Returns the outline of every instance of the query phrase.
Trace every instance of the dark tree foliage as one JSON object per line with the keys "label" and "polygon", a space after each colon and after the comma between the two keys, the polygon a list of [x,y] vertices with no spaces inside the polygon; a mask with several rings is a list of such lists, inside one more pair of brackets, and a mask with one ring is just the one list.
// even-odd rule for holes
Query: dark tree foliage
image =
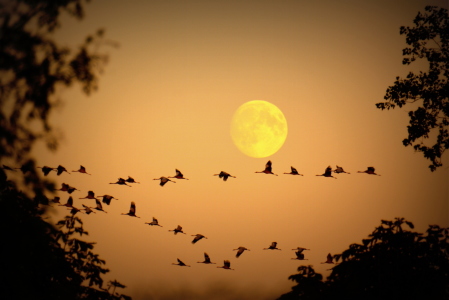
{"label": "dark tree foliage", "polygon": [[[59,100],[56,96],[59,89],[79,83],[86,95],[97,89],[98,75],[108,56],[96,52],[99,45],[105,43],[103,36],[103,30],[99,30],[93,35],[87,37],[75,51],[69,48],[58,45],[52,38],[52,33],[60,27],[60,16],[63,12],[77,19],[82,19],[84,15],[84,0],[15,0],[13,1],[0,1],[0,159],[11,161],[19,166],[30,161],[29,153],[34,143],[38,140],[44,140],[49,149],[54,150],[57,146],[57,139],[48,120],[49,115],[53,107],[58,104]],[[27,184],[39,183],[32,180]]]}
{"label": "dark tree foliage", "polygon": [[[405,78],[397,77],[394,85],[389,87],[384,98],[386,101],[375,104],[381,110],[404,106],[409,103],[418,103],[419,107],[415,110],[409,112],[408,137],[403,140],[404,146],[413,146],[415,151],[422,152],[425,158],[431,161],[429,168],[433,171],[442,165],[441,159],[443,154],[449,147],[449,134],[448,130],[449,120],[449,85],[448,81],[449,69],[449,17],[447,9],[430,6],[425,6],[425,13],[419,13],[414,20],[415,27],[400,27],[400,34],[406,34],[406,43],[411,46],[403,49],[404,58],[402,63],[407,66],[418,59],[428,61],[428,72],[410,73]],[[438,132],[435,143],[431,145],[426,145],[423,139],[428,139],[431,132]]]}
{"label": "dark tree foliage", "polygon": [[[44,299],[48,300],[59,299],[126,300],[131,299],[130,297],[105,288],[101,276],[110,271],[104,267],[105,261],[93,252],[94,243],[84,241],[78,238],[89,234],[83,228],[81,219],[72,214],[57,223],[58,228],[45,221],[42,217],[45,211],[45,205],[36,205],[40,199],[31,199],[25,194],[18,191],[13,182],[7,181],[5,173],[0,169],[0,228],[2,228],[2,245],[0,254],[0,299]],[[126,287],[115,281],[115,287]]]}
{"label": "dark tree foliage", "polygon": [[[282,295],[279,299],[417,299],[449,299],[449,228],[441,228],[437,225],[430,225],[425,234],[414,232],[403,228],[406,226],[413,230],[413,223],[397,217],[394,221],[388,221],[382,220],[380,225],[365,239],[359,244],[351,244],[348,249],[334,256],[337,263],[325,282],[321,281],[320,274],[315,274],[311,266],[298,268],[299,273],[288,277],[299,284],[293,287],[291,292]],[[314,274],[312,281],[309,274]]]}

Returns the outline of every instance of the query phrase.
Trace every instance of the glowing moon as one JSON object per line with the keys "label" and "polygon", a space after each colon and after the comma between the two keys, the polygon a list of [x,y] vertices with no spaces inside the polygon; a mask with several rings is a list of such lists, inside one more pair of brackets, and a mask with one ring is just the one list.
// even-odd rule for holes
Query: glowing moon
{"label": "glowing moon", "polygon": [[266,101],[260,100],[254,100],[245,103],[239,107],[233,116],[231,123],[231,136],[234,143],[241,152],[252,157],[261,158],[269,156],[277,152],[283,145],[287,137],[288,129],[286,118],[280,109],[274,105]]}

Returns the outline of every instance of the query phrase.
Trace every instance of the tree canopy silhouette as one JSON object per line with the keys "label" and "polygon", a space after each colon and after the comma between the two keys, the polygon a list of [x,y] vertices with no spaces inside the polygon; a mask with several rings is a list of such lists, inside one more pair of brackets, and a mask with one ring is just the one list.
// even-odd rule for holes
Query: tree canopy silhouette
{"label": "tree canopy silhouette", "polygon": [[[417,109],[408,113],[410,118],[408,128],[408,137],[403,140],[404,146],[413,146],[415,151],[422,152],[425,158],[431,161],[429,168],[433,171],[442,165],[441,159],[443,154],[449,147],[449,134],[448,130],[449,120],[449,85],[448,81],[449,69],[449,17],[447,9],[430,6],[425,6],[425,13],[419,12],[414,21],[415,27],[401,26],[400,34],[406,34],[406,43],[411,46],[403,49],[404,58],[402,64],[409,65],[418,59],[428,61],[428,72],[410,73],[404,78],[397,76],[393,86],[388,87],[384,99],[388,101],[376,103],[377,108],[383,110],[403,106],[410,103],[416,103],[420,105]],[[435,139],[430,136],[431,132],[439,132]],[[435,142],[432,146],[427,144]]]}
{"label": "tree canopy silhouette", "polygon": [[[59,102],[57,95],[60,88],[79,83],[86,95],[96,90],[98,85],[98,76],[107,60],[107,56],[98,52],[98,46],[107,42],[103,39],[104,31],[100,29],[94,34],[86,37],[80,46],[74,49],[59,45],[52,37],[52,33],[61,26],[59,17],[64,13],[77,19],[82,19],[84,15],[84,0],[65,0],[61,1],[39,0],[0,1],[0,158],[20,165],[25,164],[30,160],[29,154],[34,143],[38,140],[44,140],[50,150],[56,149],[58,142],[48,118],[51,111]],[[27,184],[37,184],[37,181],[29,180]]]}
{"label": "tree canopy silhouette", "polygon": [[[61,46],[52,38],[52,33],[60,27],[60,15],[65,13],[78,19],[83,19],[85,0],[18,0],[0,2],[0,158],[3,166],[0,170],[0,227],[2,231],[2,242],[0,264],[0,299],[103,299],[114,300],[131,298],[114,290],[126,287],[116,280],[108,282],[109,288],[105,288],[102,276],[110,271],[104,267],[105,261],[93,252],[94,243],[84,241],[79,238],[87,234],[83,227],[81,219],[75,216],[75,210],[54,226],[43,219],[49,203],[45,193],[52,191],[52,183],[44,180],[36,170],[34,160],[29,153],[37,140],[44,140],[50,150],[57,148],[57,139],[49,122],[49,114],[58,103],[57,95],[60,88],[79,83],[85,93],[89,94],[97,88],[98,75],[107,59],[106,55],[97,52],[98,46],[105,43],[103,30],[99,30],[93,35],[87,37],[76,50]],[[14,170],[5,164],[5,160],[19,166],[24,176],[17,176],[18,182],[9,181],[6,174]]]}
{"label": "tree canopy silhouette", "polygon": [[322,275],[315,272],[312,266],[299,266],[298,274],[292,275],[288,278],[298,284],[289,292],[277,299],[283,300],[290,299],[449,299],[449,228],[441,228],[437,225],[430,225],[425,234],[414,232],[403,227],[415,228],[412,223],[401,218],[397,218],[393,221],[382,220],[380,225],[365,239],[359,244],[351,244],[348,249],[334,256],[336,263],[326,281],[321,281]]}

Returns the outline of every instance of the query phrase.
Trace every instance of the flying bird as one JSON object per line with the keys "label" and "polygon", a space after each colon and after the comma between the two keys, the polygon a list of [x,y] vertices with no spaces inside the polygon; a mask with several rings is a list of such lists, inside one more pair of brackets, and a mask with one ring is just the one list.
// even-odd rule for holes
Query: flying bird
{"label": "flying bird", "polygon": [[87,206],[83,204],[81,205],[83,206],[86,213],[87,214],[89,214],[93,212],[94,214],[95,212],[91,209],[92,208]]}
{"label": "flying bird", "polygon": [[380,175],[375,173],[375,168],[373,167],[367,167],[367,170],[363,171],[358,171],[358,173],[366,173],[371,175],[375,175],[382,176]]}
{"label": "flying bird", "polygon": [[133,177],[128,176],[128,179],[125,180],[126,182],[131,183],[139,183],[140,185],[140,182],[136,182]]}
{"label": "flying bird", "polygon": [[60,203],[60,197],[55,196],[51,201],[55,203]]}
{"label": "flying bird", "polygon": [[27,163],[25,164],[24,164],[19,168],[13,168],[16,169],[22,170],[20,171],[24,174],[27,173],[27,172],[32,170],[32,169],[31,165],[33,164]]}
{"label": "flying bird", "polygon": [[266,164],[265,167],[266,168],[262,171],[257,171],[254,173],[260,173],[271,174],[277,176],[279,175],[273,173],[272,170],[272,165],[271,167],[272,163],[270,159]]}
{"label": "flying bird", "polygon": [[267,249],[272,250],[282,250],[276,247],[277,246],[277,242],[272,242],[270,246],[267,248],[263,248],[263,250],[269,250]]}
{"label": "flying bird", "polygon": [[333,172],[338,174],[343,173],[349,174],[351,173],[347,172],[341,167],[337,165],[335,170]]}
{"label": "flying bird", "polygon": [[157,219],[153,217],[152,219],[154,220],[152,222],[144,223],[149,225],[152,226],[157,226],[164,227],[160,225],[159,224]]}
{"label": "flying bird", "polygon": [[172,177],[167,177],[170,178],[183,179],[190,180],[187,178],[185,178],[183,174],[177,169],[175,169],[176,173],[176,175]]}
{"label": "flying bird", "polygon": [[187,234],[182,231],[182,228],[179,224],[175,229],[171,230],[168,231],[173,231],[175,235],[178,233],[180,233]]}
{"label": "flying bird", "polygon": [[303,174],[299,174],[297,170],[292,165],[291,168],[291,172],[288,173],[284,172],[284,174],[298,175],[303,176]]}
{"label": "flying bird", "polygon": [[204,251],[204,256],[205,260],[201,262],[199,260],[197,263],[211,264],[215,264],[217,263],[211,262],[209,255],[205,252]]}
{"label": "flying bird", "polygon": [[297,248],[291,250],[297,250],[301,252],[303,252],[305,250],[311,250],[306,248],[301,247],[297,247]]}
{"label": "flying bird", "polygon": [[187,265],[178,258],[177,259],[178,263],[171,263],[174,265],[185,266],[190,267],[190,265]]}
{"label": "flying bird", "polygon": [[60,175],[64,172],[68,172],[66,173],[70,174],[65,167],[64,167],[60,165],[55,169],[57,172],[58,177]]}
{"label": "flying bird", "polygon": [[104,213],[108,213],[107,212],[103,210],[102,205],[99,199],[95,199],[96,203],[96,207],[94,209],[99,211],[103,211]]}
{"label": "flying bird", "polygon": [[250,250],[244,247],[241,246],[236,249],[232,249],[234,250],[238,250],[236,254],[237,259],[245,250],[251,251]]}
{"label": "flying bird", "polygon": [[96,199],[95,194],[93,191],[88,191],[88,195],[87,196],[83,198],[78,198],[81,199]]}
{"label": "flying bird", "polygon": [[127,185],[126,181],[124,181],[126,180],[122,178],[118,178],[118,181],[114,183],[109,183],[111,184],[126,185],[126,186],[130,187],[132,186]]}
{"label": "flying bird", "polygon": [[318,176],[330,177],[336,179],[338,178],[332,176],[332,169],[329,165],[325,170],[325,173],[324,173],[320,175],[315,175]]}
{"label": "flying bird", "polygon": [[85,167],[81,165],[79,170],[72,170],[72,172],[77,172],[86,174],[91,175],[90,173],[87,173]]}
{"label": "flying bird", "polygon": [[61,204],[58,206],[65,206],[71,208],[73,207],[73,199],[70,195],[66,203],[65,204]]}
{"label": "flying bird", "polygon": [[2,167],[2,169],[10,171],[16,171],[14,169],[8,166],[3,164]]}
{"label": "flying bird", "polygon": [[295,254],[296,254],[296,258],[292,258],[290,259],[301,260],[308,260],[304,258],[304,253],[303,255],[302,251],[296,251]]}
{"label": "flying bird", "polygon": [[224,265],[222,266],[217,266],[217,268],[221,268],[230,270],[234,270],[235,269],[230,268],[230,261],[228,260],[224,260]]}
{"label": "flying bird", "polygon": [[136,213],[136,206],[134,202],[131,202],[130,208],[128,213],[122,213],[122,215],[128,215],[132,217],[134,217],[141,218],[137,216],[136,217],[135,211]]}
{"label": "flying bird", "polygon": [[191,235],[196,237],[192,240],[192,244],[194,244],[203,238],[207,238],[206,239],[208,238],[201,234],[197,234],[195,235]]}
{"label": "flying bird", "polygon": [[327,260],[325,262],[321,262],[321,264],[334,264],[333,260],[333,256],[329,253],[327,256]]}
{"label": "flying bird", "polygon": [[222,171],[218,174],[213,174],[213,176],[220,176],[218,177],[223,179],[223,181],[227,181],[228,177],[236,178],[237,177],[233,176],[226,172]]}
{"label": "flying bird", "polygon": [[108,205],[110,205],[112,199],[114,199],[119,200],[119,199],[112,197],[114,196],[108,195],[104,195],[100,196],[96,196],[98,197],[102,197],[102,202]]}
{"label": "flying bird", "polygon": [[44,176],[46,176],[53,170],[55,170],[55,168],[47,167],[49,166],[45,166],[43,167],[38,167],[36,168],[41,168],[43,173],[44,173]]}
{"label": "flying bird", "polygon": [[168,181],[175,183],[176,183],[176,182],[169,179],[170,178],[165,177],[161,176],[163,177],[152,179],[155,180],[160,180],[160,185],[161,187],[165,185]]}

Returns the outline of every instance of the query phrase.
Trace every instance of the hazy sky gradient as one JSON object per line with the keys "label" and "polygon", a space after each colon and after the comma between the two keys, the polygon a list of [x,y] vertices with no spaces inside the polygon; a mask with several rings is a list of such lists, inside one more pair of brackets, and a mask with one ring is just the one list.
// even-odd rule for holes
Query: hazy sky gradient
{"label": "hazy sky gradient", "polygon": [[[129,287],[123,291],[137,299],[185,299],[211,299],[211,293],[220,299],[265,299],[272,299],[289,290],[293,283],[287,279],[302,264],[309,264],[327,277],[329,266],[321,264],[329,253],[340,253],[352,243],[360,243],[382,220],[404,217],[415,224],[415,229],[422,232],[430,223],[449,227],[448,160],[446,154],[444,167],[432,174],[427,167],[430,162],[400,143],[407,136],[408,108],[382,112],[374,107],[397,76],[403,76],[417,67],[401,65],[405,37],[398,34],[400,25],[411,25],[416,14],[427,4],[447,6],[447,1],[139,1],[128,2],[96,0],[87,6],[86,17],[82,22],[66,19],[55,37],[68,46],[78,46],[86,35],[101,27],[105,28],[107,37],[119,43],[119,49],[105,47],[111,58],[100,79],[100,90],[87,98],[76,88],[62,91],[63,106],[52,114],[51,121],[65,136],[58,151],[50,154],[41,144],[35,152],[39,165],[64,166],[71,171],[83,164],[93,176],[77,173],[47,176],[60,183],[65,182],[82,190],[73,194],[75,206],[94,205],[94,200],[78,200],[92,190],[98,195],[109,194],[119,199],[104,207],[107,212],[81,216],[90,235],[85,239],[97,242],[96,249],[112,271],[105,278],[116,279]],[[282,110],[288,122],[288,136],[283,148],[268,158],[251,158],[241,153],[233,143],[230,134],[231,117],[240,105],[251,100],[267,100]],[[153,178],[174,175],[177,167],[191,180],[160,186]],[[338,175],[338,180],[316,176],[328,166],[340,165],[352,174]],[[129,175],[142,183],[129,188],[108,183]],[[295,255],[291,249],[299,246],[310,248],[304,262],[291,260]],[[138,219],[120,215],[127,212],[131,201],[136,202]],[[238,177],[225,182],[212,175],[224,170]],[[276,176],[253,173],[263,170],[269,158]],[[216,265],[196,264],[207,251]],[[66,212],[63,207],[56,207],[50,217],[58,221]],[[358,173],[368,166],[374,166],[381,177]],[[190,235],[198,232],[209,238],[192,245]],[[236,259],[234,249],[239,245],[252,249]],[[143,225],[154,216],[164,228]],[[180,224],[188,235],[174,235],[170,231]],[[234,271],[216,269],[228,258]],[[274,240],[283,251],[263,251]],[[189,268],[173,267],[177,257],[193,267]],[[281,174],[290,170],[293,165],[304,177]],[[65,202],[69,194],[60,192],[61,200]]]}

